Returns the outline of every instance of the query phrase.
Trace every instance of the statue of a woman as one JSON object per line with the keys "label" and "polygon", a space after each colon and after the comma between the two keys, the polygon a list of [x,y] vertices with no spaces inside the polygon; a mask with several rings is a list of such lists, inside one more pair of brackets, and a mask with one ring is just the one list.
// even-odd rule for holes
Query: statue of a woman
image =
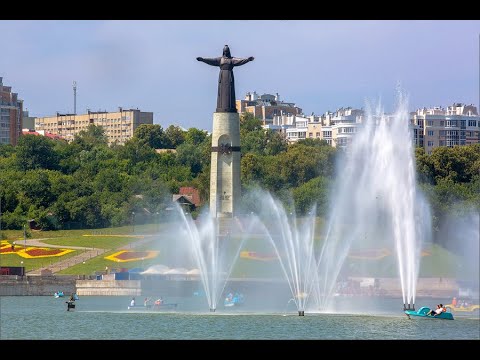
{"label": "statue of a woman", "polygon": [[231,57],[229,46],[225,44],[223,51],[223,56],[215,58],[207,58],[197,57],[197,60],[213,66],[219,66],[220,70],[218,84],[218,91],[216,112],[237,112],[235,104],[235,93],[233,67],[240,66],[254,60],[254,57],[250,57],[245,59]]}

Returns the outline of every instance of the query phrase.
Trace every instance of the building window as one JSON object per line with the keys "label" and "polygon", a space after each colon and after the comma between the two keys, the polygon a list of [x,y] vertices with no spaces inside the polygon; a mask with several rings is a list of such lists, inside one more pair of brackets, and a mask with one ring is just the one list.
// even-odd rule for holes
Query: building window
{"label": "building window", "polygon": [[427,147],[428,146],[429,147],[433,146],[433,141],[428,141]]}
{"label": "building window", "polygon": [[469,120],[468,122],[468,126],[475,127],[477,126],[477,124],[476,120]]}
{"label": "building window", "polygon": [[427,122],[427,126],[433,126],[433,120],[428,120]]}
{"label": "building window", "polygon": [[429,130],[428,132],[428,136],[433,136],[434,135],[434,131],[433,130]]}
{"label": "building window", "polygon": [[455,127],[459,126],[457,124],[457,120],[447,120],[446,122],[446,126],[449,127]]}

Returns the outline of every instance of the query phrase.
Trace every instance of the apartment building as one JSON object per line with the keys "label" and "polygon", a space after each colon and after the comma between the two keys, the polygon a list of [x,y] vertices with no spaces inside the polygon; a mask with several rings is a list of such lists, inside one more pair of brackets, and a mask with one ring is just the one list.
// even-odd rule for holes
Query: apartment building
{"label": "apartment building", "polygon": [[467,105],[460,103],[455,103],[445,109],[439,106],[428,108],[422,108],[413,113],[411,121],[418,129],[415,138],[416,145],[424,148],[426,153],[430,154],[434,148],[441,146],[452,147],[456,145],[467,145],[476,143],[480,143],[480,119],[477,109],[474,105]]}
{"label": "apartment building", "polygon": [[3,85],[3,78],[0,76],[0,144],[7,144],[16,145],[22,131],[23,105],[23,100],[20,100],[17,93],[13,93],[11,86],[7,86]]}
{"label": "apartment building", "polygon": [[124,109],[120,107],[117,112],[97,111],[98,112],[89,111],[85,114],[63,114],[57,113],[56,116],[35,118],[35,131],[43,130],[60,136],[71,142],[80,131],[85,130],[91,124],[103,127],[109,144],[117,143],[122,145],[133,136],[135,129],[142,124],[153,124],[153,112],[143,112],[137,109]]}
{"label": "apartment building", "polygon": [[334,112],[327,112],[323,115],[319,116],[313,114],[309,116],[301,115],[284,115],[274,116],[271,125],[264,125],[263,128],[279,132],[285,136],[288,142],[292,143],[304,139],[309,138],[325,140],[330,145],[334,147],[344,147],[351,143],[353,136],[355,135],[363,120],[363,110],[348,107],[339,109]]}
{"label": "apartment building", "polygon": [[258,119],[262,120],[263,125],[272,125],[274,116],[279,116],[283,115],[288,116],[302,114],[302,109],[296,106],[295,103],[282,101],[280,100],[280,96],[277,92],[275,95],[269,94],[258,95],[255,91],[251,93],[248,92],[243,100],[236,100],[236,107],[239,114],[242,114],[248,112],[253,114]]}

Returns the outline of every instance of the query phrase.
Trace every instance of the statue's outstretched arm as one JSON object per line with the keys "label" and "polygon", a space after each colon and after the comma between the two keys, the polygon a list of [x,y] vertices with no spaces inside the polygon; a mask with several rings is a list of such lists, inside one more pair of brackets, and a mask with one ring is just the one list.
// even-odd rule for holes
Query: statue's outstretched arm
{"label": "statue's outstretched arm", "polygon": [[239,58],[235,58],[231,59],[233,60],[232,62],[234,66],[240,66],[245,64],[249,62],[254,60],[254,57],[250,57],[245,59]]}
{"label": "statue's outstretched arm", "polygon": [[219,66],[220,64],[221,57],[213,58],[208,58],[196,57],[197,61],[201,61],[212,66]]}

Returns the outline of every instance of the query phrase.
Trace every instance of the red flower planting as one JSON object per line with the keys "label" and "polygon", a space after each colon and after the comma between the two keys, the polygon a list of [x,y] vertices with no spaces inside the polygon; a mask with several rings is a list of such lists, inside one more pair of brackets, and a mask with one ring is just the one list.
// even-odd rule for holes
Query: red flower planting
{"label": "red flower planting", "polygon": [[126,260],[147,258],[149,256],[150,252],[146,251],[143,252],[139,251],[133,251],[129,252],[124,252],[120,254],[116,255],[116,259],[117,258],[121,260]]}
{"label": "red flower planting", "polygon": [[26,250],[26,252],[27,254],[33,257],[42,256],[51,256],[56,255],[62,252],[65,250],[52,248],[51,249],[41,248],[36,248],[30,249],[30,248]]}

